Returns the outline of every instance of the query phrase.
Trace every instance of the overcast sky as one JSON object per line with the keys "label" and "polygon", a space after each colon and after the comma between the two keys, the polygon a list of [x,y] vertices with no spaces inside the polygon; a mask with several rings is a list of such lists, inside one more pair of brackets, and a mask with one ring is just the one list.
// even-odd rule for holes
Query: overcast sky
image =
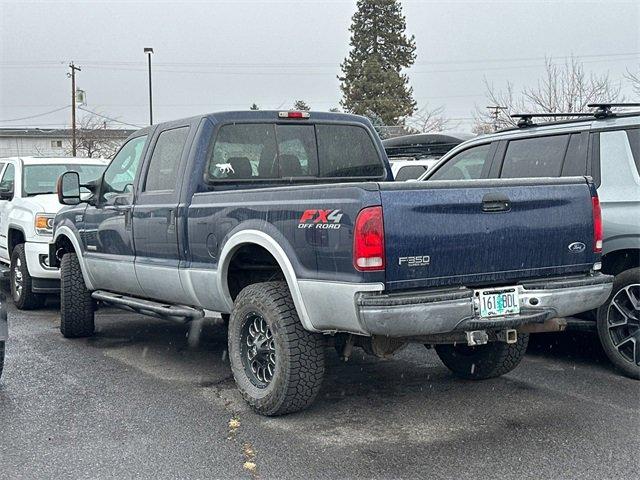
{"label": "overcast sky", "polygon": [[[263,109],[289,108],[297,98],[305,100],[315,110],[326,110],[339,104],[339,65],[348,52],[350,18],[355,10],[356,0],[234,1],[42,1],[0,1],[0,127],[19,126],[61,127],[69,124],[69,109],[30,119],[8,122],[70,105],[70,84],[67,65],[73,59],[80,68],[76,85],[87,92],[87,108],[126,123],[144,126],[148,121],[147,72],[143,47],[153,46],[154,120],[158,122],[211,111],[248,108],[254,101]],[[501,86],[508,80],[518,86],[534,84],[542,72],[545,55],[562,61],[571,54],[582,57],[588,70],[599,73],[608,72],[614,80],[623,82],[623,89],[629,98],[633,97],[629,84],[623,78],[626,69],[640,69],[640,1],[557,2],[519,1],[430,1],[403,0],[408,33],[416,35],[417,62],[408,72],[419,107],[444,105],[447,115],[460,123],[458,130],[470,130],[474,106],[485,107],[483,78]]]}

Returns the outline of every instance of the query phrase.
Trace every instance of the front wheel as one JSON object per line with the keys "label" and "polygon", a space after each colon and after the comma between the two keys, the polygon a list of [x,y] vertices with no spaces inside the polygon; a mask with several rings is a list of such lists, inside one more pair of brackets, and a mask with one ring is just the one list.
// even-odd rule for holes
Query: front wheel
{"label": "front wheel", "polygon": [[616,275],[611,295],[607,300],[597,311],[597,325],[598,335],[605,352],[613,364],[623,373],[631,378],[640,379],[640,268],[633,268]]}
{"label": "front wheel", "polygon": [[94,332],[94,316],[95,304],[91,296],[91,292],[86,288],[80,264],[76,253],[68,253],[63,256],[61,263],[61,286],[60,309],[61,316],[60,325],[60,330],[64,337],[68,338],[85,337],[91,336]]}
{"label": "front wheel", "polygon": [[242,290],[236,299],[229,323],[228,334],[229,357],[234,378],[241,393],[249,405],[260,414],[271,416],[286,414],[304,409],[312,403],[320,389],[324,373],[324,341],[322,335],[309,332],[304,329],[299,319],[286,282],[266,282],[250,285]]}
{"label": "front wheel", "polygon": [[456,375],[462,378],[474,380],[479,380],[493,378],[506,374],[518,366],[525,354],[529,339],[529,334],[518,334],[517,342],[512,344],[501,342],[493,342],[479,346],[455,345],[436,345],[435,350],[442,362]]}
{"label": "front wheel", "polygon": [[14,247],[11,257],[10,276],[10,283],[11,293],[15,306],[20,310],[30,310],[42,307],[44,303],[45,297],[32,291],[32,286],[33,280],[28,270],[24,243]]}

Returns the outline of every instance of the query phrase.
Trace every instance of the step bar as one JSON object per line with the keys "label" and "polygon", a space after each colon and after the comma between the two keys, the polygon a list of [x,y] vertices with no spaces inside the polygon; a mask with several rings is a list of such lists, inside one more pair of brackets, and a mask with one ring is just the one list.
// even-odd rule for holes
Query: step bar
{"label": "step bar", "polygon": [[173,305],[110,292],[98,290],[93,292],[91,296],[96,300],[103,302],[106,305],[142,314],[180,322],[181,323],[187,323],[193,320],[204,318],[205,314],[203,310],[181,305]]}

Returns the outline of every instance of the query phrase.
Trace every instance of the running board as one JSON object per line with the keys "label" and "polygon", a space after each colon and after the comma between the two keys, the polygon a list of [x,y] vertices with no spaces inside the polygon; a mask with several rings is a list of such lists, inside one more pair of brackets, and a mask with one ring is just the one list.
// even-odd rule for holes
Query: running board
{"label": "running board", "polygon": [[174,305],[152,301],[110,292],[97,290],[92,293],[92,298],[114,307],[160,318],[178,321],[184,323],[204,317],[204,311],[191,307],[180,305]]}

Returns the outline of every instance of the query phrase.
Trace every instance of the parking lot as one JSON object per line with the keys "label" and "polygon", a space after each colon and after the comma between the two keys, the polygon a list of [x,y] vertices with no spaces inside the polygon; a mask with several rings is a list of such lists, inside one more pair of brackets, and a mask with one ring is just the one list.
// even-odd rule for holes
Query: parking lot
{"label": "parking lot", "polygon": [[328,374],[318,400],[309,410],[284,417],[264,418],[250,411],[237,392],[227,364],[225,327],[207,322],[199,335],[185,327],[115,310],[103,310],[97,315],[97,336],[84,340],[66,340],[59,334],[57,305],[50,303],[44,311],[19,312],[9,305],[11,339],[8,345],[7,362],[0,387],[0,422],[3,440],[0,444],[0,471],[5,478],[104,478],[108,477],[251,478],[636,478],[640,435],[638,383],[614,372],[592,335],[550,335],[535,339],[519,369],[501,378],[475,383],[456,379],[439,361],[432,351],[413,345],[388,362],[358,353],[346,364],[328,349]]}

